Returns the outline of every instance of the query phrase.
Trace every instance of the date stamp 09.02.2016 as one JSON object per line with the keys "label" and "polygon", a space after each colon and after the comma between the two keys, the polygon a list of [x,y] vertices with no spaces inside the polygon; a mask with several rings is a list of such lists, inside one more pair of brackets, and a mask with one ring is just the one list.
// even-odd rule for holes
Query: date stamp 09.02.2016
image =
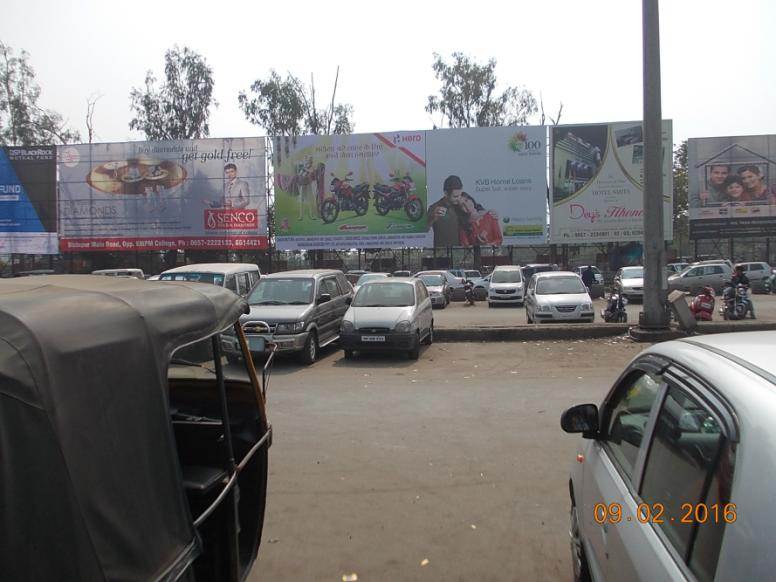
{"label": "date stamp 09.02.2016", "polygon": [[600,525],[607,524],[616,524],[624,522],[651,523],[657,524],[672,523],[682,524],[733,523],[737,520],[736,505],[733,503],[720,504],[690,503],[681,504],[679,515],[667,515],[664,504],[658,502],[654,503],[642,503],[638,504],[635,515],[627,515],[620,503],[595,503],[593,510],[594,521]]}

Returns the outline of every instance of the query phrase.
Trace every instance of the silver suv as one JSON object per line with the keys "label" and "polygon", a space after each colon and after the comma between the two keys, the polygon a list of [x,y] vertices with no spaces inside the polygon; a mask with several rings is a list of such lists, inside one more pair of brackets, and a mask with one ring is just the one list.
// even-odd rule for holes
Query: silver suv
{"label": "silver suv", "polygon": [[583,435],[569,480],[571,547],[575,580],[691,580],[708,581],[773,580],[776,558],[771,545],[776,533],[775,511],[769,477],[776,471],[776,361],[773,357],[776,332],[739,332],[679,340],[655,345],[633,359],[599,407],[590,403],[569,408],[561,417],[562,430]]}

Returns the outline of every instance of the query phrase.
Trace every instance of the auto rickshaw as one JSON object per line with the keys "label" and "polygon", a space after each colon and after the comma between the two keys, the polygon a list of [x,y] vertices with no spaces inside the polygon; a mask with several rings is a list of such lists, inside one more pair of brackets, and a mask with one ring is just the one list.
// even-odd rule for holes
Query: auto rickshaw
{"label": "auto rickshaw", "polygon": [[[0,579],[7,581],[203,580],[236,581],[245,580],[257,556],[264,519],[271,429],[266,416],[266,394],[272,363],[272,350],[258,378],[238,319],[249,310],[246,301],[228,289],[202,283],[163,283],[85,275],[56,275],[0,281]],[[228,364],[220,352],[224,341],[240,348],[244,355],[239,366]]]}

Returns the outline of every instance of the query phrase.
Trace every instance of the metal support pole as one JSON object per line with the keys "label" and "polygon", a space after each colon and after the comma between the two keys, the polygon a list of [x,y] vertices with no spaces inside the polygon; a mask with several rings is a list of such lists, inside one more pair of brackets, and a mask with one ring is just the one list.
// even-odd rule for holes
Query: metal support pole
{"label": "metal support pole", "polygon": [[664,307],[667,294],[667,282],[665,272],[665,253],[663,219],[662,165],[662,126],[659,26],[658,0],[642,0],[643,50],[644,150],[644,180],[643,184],[644,218],[644,309],[640,316],[640,326],[644,328],[659,329],[668,327],[667,313]]}
{"label": "metal support pole", "polygon": [[730,240],[729,241],[728,258],[733,262],[735,262],[734,249],[734,240],[732,237],[728,239]]}

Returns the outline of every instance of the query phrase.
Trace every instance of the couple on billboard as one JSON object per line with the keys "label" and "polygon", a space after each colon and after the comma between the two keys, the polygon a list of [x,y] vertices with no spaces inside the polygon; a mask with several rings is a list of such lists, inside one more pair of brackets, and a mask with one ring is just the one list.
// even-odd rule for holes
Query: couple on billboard
{"label": "couple on billboard", "polygon": [[463,246],[500,245],[503,240],[498,214],[493,210],[487,210],[473,199],[469,194],[463,191],[463,184],[459,176],[451,175],[444,180],[443,187],[443,197],[428,208],[428,226],[434,230],[434,246]]}
{"label": "couple on billboard", "polygon": [[694,201],[696,206],[732,206],[754,204],[776,204],[776,190],[767,186],[760,167],[756,165],[741,165],[734,174],[730,165],[713,163],[708,166],[707,188],[699,193]]}

